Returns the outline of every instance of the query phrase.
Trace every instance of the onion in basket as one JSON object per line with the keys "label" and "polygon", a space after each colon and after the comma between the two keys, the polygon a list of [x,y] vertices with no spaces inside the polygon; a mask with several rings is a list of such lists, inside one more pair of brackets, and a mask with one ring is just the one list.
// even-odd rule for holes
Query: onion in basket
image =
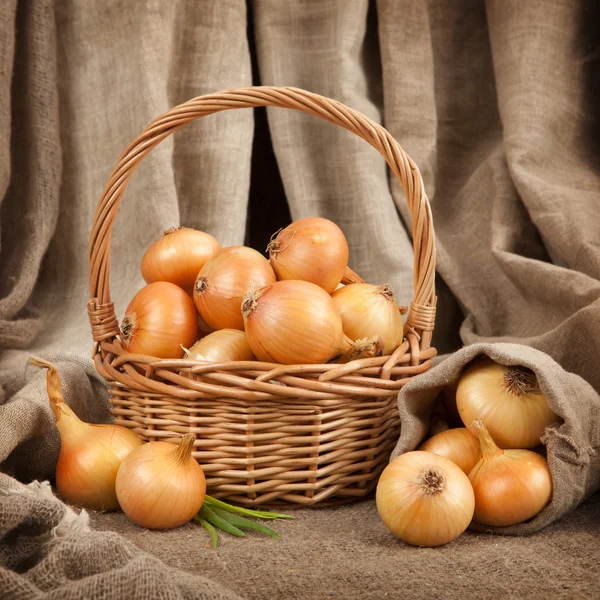
{"label": "onion in basket", "polygon": [[198,327],[197,316],[192,299],[182,288],[170,282],[154,282],[144,287],[131,300],[121,324],[121,338],[124,347],[128,352],[162,358],[180,358],[183,354],[182,346],[189,346],[196,340]]}
{"label": "onion in basket", "polygon": [[350,339],[356,340],[373,336],[377,336],[383,345],[383,354],[390,354],[402,343],[403,335],[402,315],[396,301],[392,288],[389,284],[377,286],[365,283],[357,283],[344,286],[333,293],[332,298],[341,315],[344,332]]}
{"label": "onion in basket", "polygon": [[310,217],[298,220],[276,234],[268,246],[271,264],[279,280],[302,280],[311,282],[323,288],[329,293],[333,292],[341,281],[361,281],[361,279],[347,267],[349,253],[347,241],[341,229],[330,220],[318,217]]}
{"label": "onion in basket", "polygon": [[335,356],[349,351],[353,345],[343,332],[341,319],[332,299],[323,288],[307,281],[285,280],[259,290],[252,290],[245,296],[242,308],[246,332],[250,346],[258,360],[283,364],[325,363]]}
{"label": "onion in basket", "polygon": [[141,267],[143,277],[146,282],[165,281],[173,283],[183,288],[191,295],[193,290],[193,286],[199,272],[207,261],[214,257],[221,249],[219,242],[208,233],[188,228],[179,227],[166,230],[163,236],[152,244],[144,254]]}
{"label": "onion in basket", "polygon": [[206,336],[194,344],[190,350],[186,349],[185,359],[198,360],[216,362],[239,361],[247,361],[255,359],[247,340],[246,334],[242,331],[234,329],[224,329],[212,333]]}
{"label": "onion in basket", "polygon": [[200,272],[194,287],[194,302],[203,321],[214,330],[229,328],[243,330],[244,323],[241,311],[241,306],[244,295],[252,286],[261,287],[269,285],[275,282],[275,275],[268,261],[256,250],[243,246],[233,246],[224,249],[214,258],[207,263]]}

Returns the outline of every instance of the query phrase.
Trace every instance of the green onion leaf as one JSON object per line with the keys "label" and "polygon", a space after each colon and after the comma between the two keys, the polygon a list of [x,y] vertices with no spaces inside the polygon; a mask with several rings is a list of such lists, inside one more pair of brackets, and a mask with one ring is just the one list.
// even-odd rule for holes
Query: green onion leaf
{"label": "green onion leaf", "polygon": [[274,519],[278,518],[283,519],[294,519],[294,516],[269,512],[253,510],[240,507],[228,504],[206,494],[204,503],[210,505],[214,508],[219,508],[228,512],[263,519]]}
{"label": "green onion leaf", "polygon": [[204,519],[196,516],[194,519],[197,522],[210,534],[212,540],[211,545],[213,549],[216,549],[218,541],[218,537],[216,529],[207,521]]}
{"label": "green onion leaf", "polygon": [[275,532],[269,528],[261,524],[232,513],[228,513],[228,512],[218,508],[213,508],[213,512],[227,520],[231,524],[241,529],[248,529],[257,531],[271,537],[279,539],[280,536]]}
{"label": "green onion leaf", "polygon": [[229,521],[218,515],[209,507],[204,503],[198,514],[202,518],[212,525],[232,535],[239,537],[245,537],[245,533],[229,522]]}

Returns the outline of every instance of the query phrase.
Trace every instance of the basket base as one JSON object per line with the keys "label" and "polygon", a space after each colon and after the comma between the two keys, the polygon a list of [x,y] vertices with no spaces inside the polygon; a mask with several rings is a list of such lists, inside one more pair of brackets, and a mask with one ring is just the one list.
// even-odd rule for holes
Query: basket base
{"label": "basket base", "polygon": [[376,398],[354,397],[326,399],[286,398],[250,401],[231,398],[206,398],[185,400],[155,393],[142,394],[113,382],[110,386],[111,413],[115,416],[115,423],[132,429],[146,441],[161,441],[177,443],[182,435],[190,431],[197,435],[193,454],[205,471],[208,493],[222,500],[251,507],[332,506],[353,502],[365,497],[373,491],[399,436],[400,424],[395,396]]}

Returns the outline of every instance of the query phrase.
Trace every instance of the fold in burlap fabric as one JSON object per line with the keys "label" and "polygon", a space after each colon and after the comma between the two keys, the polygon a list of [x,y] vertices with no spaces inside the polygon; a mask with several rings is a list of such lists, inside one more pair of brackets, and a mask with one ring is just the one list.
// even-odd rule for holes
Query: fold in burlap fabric
{"label": "fold in burlap fabric", "polygon": [[110,532],[98,532],[90,530],[88,514],[82,510],[78,515],[54,497],[49,484],[35,481],[25,486],[0,473],[0,532],[3,542],[0,546],[0,573],[1,595],[3,599],[13,598],[71,600],[94,598],[121,600],[127,598],[161,598],[172,600],[182,600],[191,598],[233,600],[240,597],[221,586],[204,578],[166,568],[159,560],[143,552],[117,534]]}
{"label": "fold in burlap fabric", "polygon": [[439,400],[438,395],[445,386],[458,380],[463,368],[477,356],[486,355],[503,365],[521,365],[533,370],[552,410],[562,419],[562,424],[548,427],[541,441],[545,446],[553,483],[552,501],[529,522],[507,527],[495,527],[471,526],[477,530],[508,534],[528,534],[538,531],[573,510],[583,501],[600,489],[600,397],[591,386],[580,377],[567,372],[547,355],[527,346],[499,343],[495,344],[476,344],[463,348],[423,375],[408,383],[400,393],[398,403],[402,424],[400,439],[392,454],[392,459],[404,452],[416,449],[426,436],[431,414]]}
{"label": "fold in burlap fabric", "polygon": [[[25,367],[30,355],[45,352],[58,362],[66,396],[83,418],[100,421],[107,417],[106,395],[89,362],[91,339],[85,307],[88,296],[87,243],[96,201],[119,154],[147,123],[174,105],[200,94],[256,83],[297,86],[338,99],[385,125],[420,167],[431,203],[437,239],[439,304],[434,343],[443,354],[476,342],[521,342],[550,355],[565,371],[555,371],[558,384],[583,390],[583,379],[600,391],[600,222],[599,5],[596,1],[504,0],[439,2],[406,0],[305,0],[146,1],[8,0],[0,4],[0,451],[3,469],[27,481],[50,477],[59,450],[39,375]],[[388,176],[383,159],[367,144],[334,126],[296,112],[273,109],[255,120],[251,111],[227,111],[186,127],[147,156],[127,189],[112,237],[111,291],[119,316],[142,282],[139,266],[145,247],[168,227],[181,224],[209,231],[226,246],[265,238],[280,225],[272,215],[323,215],[340,223],[350,241],[352,266],[373,283],[392,282],[403,305],[411,300],[412,264],[409,219],[401,190]],[[356,520],[370,519],[369,527],[380,526],[376,512],[352,508],[327,560],[341,583],[327,594],[349,597],[359,594],[365,552],[350,552]],[[387,561],[369,561],[370,578],[393,583],[371,595],[394,597],[398,564],[391,550]],[[98,589],[107,590],[120,570],[137,568],[136,560],[89,576]],[[434,555],[410,583],[425,592],[437,573]],[[296,556],[305,573],[319,573],[322,557],[307,551]],[[274,576],[283,585],[292,566],[273,552]],[[22,578],[22,590],[31,590],[25,573],[16,574],[3,563],[2,582]],[[302,532],[313,531],[288,526],[291,547],[306,548]],[[464,536],[457,544],[472,544],[482,555],[490,538]],[[260,554],[258,539],[246,547],[249,555]],[[58,598],[66,581],[58,577],[53,592]],[[536,358],[534,369],[545,373],[546,359]],[[192,547],[204,553],[201,529]],[[252,578],[238,588],[252,594]],[[316,583],[310,589],[315,597],[325,588]],[[218,560],[233,556],[225,546]],[[7,495],[3,507],[18,501]],[[562,564],[559,547],[554,570]],[[287,594],[303,597],[298,587]],[[83,574],[78,583],[92,586]],[[199,582],[198,595],[209,589]],[[33,573],[38,554],[30,558]]]}

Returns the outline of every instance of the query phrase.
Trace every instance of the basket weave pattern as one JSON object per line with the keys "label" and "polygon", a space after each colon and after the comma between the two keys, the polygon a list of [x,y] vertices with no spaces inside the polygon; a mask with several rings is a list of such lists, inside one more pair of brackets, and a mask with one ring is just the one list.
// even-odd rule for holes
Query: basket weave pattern
{"label": "basket weave pattern", "polygon": [[[414,376],[427,370],[436,351],[430,345],[435,317],[435,248],[431,212],[418,168],[383,127],[337,101],[294,88],[250,87],[198,97],[174,108],[152,122],[121,155],[98,202],[90,240],[90,297],[88,309],[94,343],[94,359],[97,371],[109,381],[112,410],[116,423],[133,429],[145,440],[177,441],[182,434],[193,431],[197,436],[193,453],[205,471],[211,495],[249,505],[304,504],[338,504],[370,493],[398,438],[397,391]],[[208,363],[188,360],[165,360],[127,353],[120,344],[118,322],[110,296],[109,281],[111,231],[126,184],[143,157],[171,133],[191,121],[224,109],[270,106],[298,109],[345,128],[367,141],[382,154],[403,187],[412,218],[415,295],[407,317],[405,339],[391,356],[357,360],[347,364],[299,365],[286,366],[257,362]]]}

